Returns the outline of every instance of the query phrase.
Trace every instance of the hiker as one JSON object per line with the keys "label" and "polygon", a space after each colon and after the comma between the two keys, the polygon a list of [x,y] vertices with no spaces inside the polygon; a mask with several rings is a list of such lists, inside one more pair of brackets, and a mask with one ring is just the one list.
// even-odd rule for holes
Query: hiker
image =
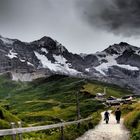
{"label": "hiker", "polygon": [[104,119],[106,122],[107,125],[109,121],[109,113],[107,109],[104,114]]}
{"label": "hiker", "polygon": [[115,112],[116,119],[117,123],[120,123],[121,113],[120,109],[118,107],[117,110]]}

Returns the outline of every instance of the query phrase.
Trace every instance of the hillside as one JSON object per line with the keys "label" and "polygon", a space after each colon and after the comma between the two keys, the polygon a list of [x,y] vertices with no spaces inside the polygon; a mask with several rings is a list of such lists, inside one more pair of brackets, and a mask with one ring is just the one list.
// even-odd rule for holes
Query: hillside
{"label": "hillside", "polygon": [[126,111],[129,112],[125,117],[125,124],[127,128],[131,131],[131,140],[139,140],[140,138],[140,103],[139,103],[132,105],[128,107],[124,107],[124,110],[128,110]]}
{"label": "hillside", "polygon": [[[104,109],[104,106],[98,101],[94,99],[96,92],[103,92],[105,86],[107,88],[107,92],[108,96],[112,95],[118,97],[119,97],[132,93],[128,91],[116,86],[89,80],[85,80],[77,78],[72,78],[67,76],[55,75],[48,78],[43,78],[35,80],[31,82],[19,82],[11,81],[8,74],[7,74],[0,77],[0,96],[1,106],[6,109],[18,118],[21,119],[24,125],[33,126],[40,125],[44,125],[56,123],[63,121],[67,121],[76,120],[77,116],[76,109],[76,92],[79,91],[80,109],[81,117],[83,118],[87,117],[93,113],[99,111],[100,109]],[[35,136],[38,134],[34,134]]]}

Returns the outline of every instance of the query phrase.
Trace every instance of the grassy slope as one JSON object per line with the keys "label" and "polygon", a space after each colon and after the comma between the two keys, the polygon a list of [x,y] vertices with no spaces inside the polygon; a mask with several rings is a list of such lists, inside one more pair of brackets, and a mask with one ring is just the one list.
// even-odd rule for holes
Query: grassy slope
{"label": "grassy slope", "polygon": [[106,88],[107,96],[113,96],[118,97],[118,98],[123,96],[126,95],[132,94],[132,92],[130,91],[128,91],[123,88],[117,87],[119,86],[109,84],[103,83],[96,81],[88,81],[87,84],[84,85],[84,87],[83,91],[85,91],[89,92],[93,95],[96,95],[97,92],[102,93],[104,92],[104,88]]}
{"label": "grassy slope", "polygon": [[126,114],[125,119],[124,123],[127,128],[131,131],[131,140],[140,140],[140,103],[137,103],[130,106],[129,104],[129,106],[127,105],[123,106],[122,111],[123,109],[125,116]]}
{"label": "grassy slope", "polygon": [[[24,85],[24,89],[23,87],[12,91],[10,98],[7,99],[10,104],[11,111],[13,114],[17,114],[19,118],[20,118],[24,121],[31,124],[42,123],[40,124],[45,123],[45,124],[49,123],[53,123],[60,122],[60,120],[68,121],[69,120],[75,120],[76,118],[76,91],[80,89],[84,83],[83,82],[77,83],[77,82],[82,79],[77,79],[66,77],[61,77],[57,76],[59,77],[51,77],[51,79],[50,80],[46,79],[37,80],[27,85]],[[100,108],[104,107],[98,101],[94,101],[91,99],[81,94],[79,94],[80,103],[81,111],[81,115],[82,117],[86,117],[92,113],[90,112],[93,112],[97,110],[97,106],[99,110]]]}
{"label": "grassy slope", "polygon": [[[103,109],[103,105],[99,102],[89,96],[85,95],[83,91],[84,91],[88,92],[89,94],[94,95],[98,92],[103,92],[104,87],[107,87],[107,92],[109,97],[111,95],[115,96],[120,97],[126,94],[130,94],[131,93],[121,88],[115,86],[109,85],[95,81],[88,81],[84,82],[77,78],[73,78],[62,76],[61,76],[56,75],[46,79],[39,79],[34,81],[30,83],[16,82],[9,80],[7,76],[1,76],[0,79],[0,97],[1,103],[0,101],[1,106],[7,108],[8,105],[9,111],[10,112],[15,115],[27,124],[34,125],[39,125],[56,123],[62,121],[60,120],[66,121],[75,120],[76,118],[76,92],[78,91],[82,91],[82,92],[79,93],[80,107],[81,111],[81,116],[84,118],[101,109]],[[70,131],[69,132],[71,135]]]}

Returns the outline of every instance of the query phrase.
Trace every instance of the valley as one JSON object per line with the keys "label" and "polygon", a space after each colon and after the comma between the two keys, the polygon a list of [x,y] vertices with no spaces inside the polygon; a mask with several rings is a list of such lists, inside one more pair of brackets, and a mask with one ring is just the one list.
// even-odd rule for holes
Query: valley
{"label": "valley", "polygon": [[[11,81],[8,73],[4,75],[0,76],[0,99],[1,111],[3,112],[4,118],[0,122],[1,129],[10,128],[10,122],[16,122],[20,120],[22,123],[23,127],[45,125],[58,123],[63,122],[72,121],[77,119],[77,105],[76,100],[77,102],[76,96],[77,98],[76,92],[78,92],[79,104],[81,118],[85,118],[91,116],[95,119],[89,122],[94,127],[98,124],[101,118],[100,113],[105,107],[102,102],[95,99],[96,93],[103,92],[105,87],[107,87],[107,97],[112,96],[121,97],[125,95],[129,95],[133,93],[132,92],[119,87],[114,85],[103,83],[97,81],[89,80],[85,80],[77,78],[67,77],[69,76],[56,75],[45,78],[37,79],[31,82]],[[54,140],[59,139],[60,133],[58,129],[53,130],[49,130],[23,135],[24,139],[36,139],[37,138],[41,140],[45,140],[46,136],[48,140]],[[81,125],[81,129],[79,129],[74,125],[69,127],[65,129],[65,135],[66,139],[72,140],[82,134],[90,128],[92,127],[88,126],[88,122],[86,122]],[[10,138],[5,137],[6,140]]]}

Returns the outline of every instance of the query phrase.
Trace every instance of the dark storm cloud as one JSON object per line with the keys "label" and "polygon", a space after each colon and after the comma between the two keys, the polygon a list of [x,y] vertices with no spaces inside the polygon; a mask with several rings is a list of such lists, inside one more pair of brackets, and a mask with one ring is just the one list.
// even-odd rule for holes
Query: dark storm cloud
{"label": "dark storm cloud", "polygon": [[9,20],[6,20],[12,18],[11,15],[12,11],[13,12],[11,7],[12,5],[12,4],[11,0],[0,0],[0,24],[4,23],[3,24],[7,21]]}
{"label": "dark storm cloud", "polygon": [[[140,24],[139,23],[140,18],[139,17],[139,0],[87,0],[0,0],[0,35],[11,38],[16,38],[21,40],[30,42],[31,41],[36,40],[44,36],[49,36],[63,44],[69,50],[73,52],[80,53],[90,53],[103,50],[110,45],[122,41],[138,46],[140,46],[140,41],[134,37],[127,38],[123,36],[117,36],[109,32],[104,31],[107,30],[112,31],[115,33],[127,34],[132,35],[131,32],[137,34],[140,32],[139,29]],[[129,1],[130,8],[125,2]],[[81,15],[79,15],[79,11],[81,11]],[[90,24],[86,24],[88,20]],[[121,11],[123,13],[121,16]],[[80,18],[81,16],[85,18]],[[103,30],[98,30],[101,28]]]}
{"label": "dark storm cloud", "polygon": [[119,34],[127,36],[136,35],[140,35],[140,0],[79,0],[78,5],[79,6],[81,6],[81,9],[82,17],[92,25],[95,27],[96,27],[110,31],[116,34]]}

